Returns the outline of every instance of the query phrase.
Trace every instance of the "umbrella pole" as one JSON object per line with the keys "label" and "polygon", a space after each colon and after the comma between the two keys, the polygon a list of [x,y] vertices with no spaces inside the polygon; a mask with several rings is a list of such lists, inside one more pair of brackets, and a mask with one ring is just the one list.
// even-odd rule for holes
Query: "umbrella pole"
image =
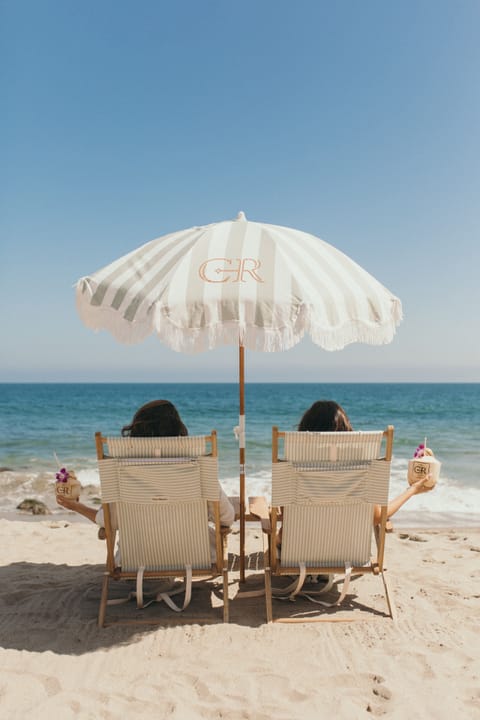
{"label": "umbrella pole", "polygon": [[240,582],[245,582],[245,396],[244,379],[245,373],[244,356],[244,347],[240,342],[239,347],[239,444],[239,457],[240,479]]}

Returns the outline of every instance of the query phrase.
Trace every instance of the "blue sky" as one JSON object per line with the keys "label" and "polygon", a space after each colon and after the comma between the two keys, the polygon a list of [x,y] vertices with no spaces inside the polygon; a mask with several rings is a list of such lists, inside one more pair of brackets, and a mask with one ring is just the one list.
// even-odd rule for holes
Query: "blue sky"
{"label": "blue sky", "polygon": [[122,0],[0,0],[1,136],[0,199],[0,300],[1,304],[0,381],[236,381],[237,348],[226,348],[194,356],[176,354],[154,338],[134,347],[118,345],[109,335],[85,329],[76,314],[73,285],[77,280],[140,245],[167,232],[235,217],[243,209],[249,219],[294,227],[316,234],[354,259],[402,299],[405,317],[392,344],[380,347],[353,345],[340,352],[326,353],[306,339],[288,353],[247,353],[247,380],[334,382],[383,381],[480,381],[479,266],[480,128],[480,3],[476,0],[329,1],[315,0],[195,0],[126,2]]}

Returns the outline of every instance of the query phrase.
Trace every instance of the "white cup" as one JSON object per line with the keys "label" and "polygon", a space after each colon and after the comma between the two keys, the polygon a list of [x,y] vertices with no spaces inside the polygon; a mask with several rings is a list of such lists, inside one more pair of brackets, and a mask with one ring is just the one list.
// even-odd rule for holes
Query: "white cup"
{"label": "white cup", "polygon": [[424,483],[424,487],[429,488],[434,487],[439,478],[440,473],[441,463],[432,456],[425,456],[409,460],[408,467],[408,481],[410,485],[424,478],[428,477],[429,479]]}
{"label": "white cup", "polygon": [[70,500],[79,500],[82,488],[80,483],[73,472],[71,472],[69,477],[66,482],[55,482],[55,490],[56,494],[64,497]]}

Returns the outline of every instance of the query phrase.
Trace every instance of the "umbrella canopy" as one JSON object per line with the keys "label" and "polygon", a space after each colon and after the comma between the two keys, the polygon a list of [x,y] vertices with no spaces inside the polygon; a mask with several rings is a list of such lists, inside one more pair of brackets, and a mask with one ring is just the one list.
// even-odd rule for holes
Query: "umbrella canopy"
{"label": "umbrella canopy", "polygon": [[107,329],[122,343],[138,343],[154,332],[169,347],[182,352],[197,352],[228,344],[239,344],[239,374],[240,416],[237,430],[240,454],[240,577],[244,580],[245,500],[245,418],[244,395],[244,348],[265,351],[287,350],[297,344],[307,332],[314,342],[327,350],[338,350],[353,342],[383,344],[391,341],[402,316],[401,302],[373,277],[340,251],[311,234],[285,227],[248,221],[242,212],[236,219],[172,233],[151,241],[77,283],[77,308],[85,325],[96,330]]}
{"label": "umbrella canopy", "polygon": [[77,308],[84,324],[91,328],[108,330],[122,343],[138,343],[154,332],[169,347],[182,352],[195,352],[211,349],[221,344],[240,344],[249,349],[268,351],[286,350],[296,345],[307,332],[314,342],[327,350],[337,350],[353,342],[380,344],[391,342],[401,317],[401,302],[373,277],[343,253],[311,234],[285,227],[248,221],[241,212],[237,219],[172,233],[149,242],[88,277],[81,278],[77,284]]}

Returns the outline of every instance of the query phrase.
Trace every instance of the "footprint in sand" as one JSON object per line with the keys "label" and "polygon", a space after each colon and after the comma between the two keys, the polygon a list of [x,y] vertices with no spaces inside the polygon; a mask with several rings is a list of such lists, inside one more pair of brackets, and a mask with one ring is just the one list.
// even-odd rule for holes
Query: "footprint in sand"
{"label": "footprint in sand", "polygon": [[384,684],[384,678],[379,675],[373,675],[372,678],[373,684],[372,691],[375,696],[382,704],[380,705],[374,705],[369,702],[365,710],[375,716],[380,716],[386,714],[387,710],[383,705],[392,698],[392,693]]}
{"label": "footprint in sand", "polygon": [[61,692],[62,688],[58,679],[54,676],[45,676],[43,677],[39,677],[44,687],[48,697],[51,697]]}

